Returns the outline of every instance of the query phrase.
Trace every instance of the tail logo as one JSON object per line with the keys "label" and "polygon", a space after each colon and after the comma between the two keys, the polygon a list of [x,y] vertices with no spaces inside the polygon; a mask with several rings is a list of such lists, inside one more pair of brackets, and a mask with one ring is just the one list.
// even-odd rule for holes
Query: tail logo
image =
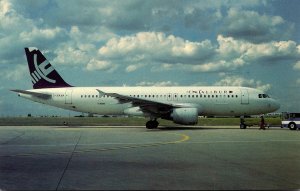
{"label": "tail logo", "polygon": [[38,66],[37,58],[37,54],[34,54],[34,63],[35,71],[31,73],[31,77],[33,84],[35,84],[42,78],[48,82],[53,84],[56,83],[56,80],[48,78],[47,76],[53,71],[54,71],[54,69],[51,65],[47,60],[45,60],[41,63]]}

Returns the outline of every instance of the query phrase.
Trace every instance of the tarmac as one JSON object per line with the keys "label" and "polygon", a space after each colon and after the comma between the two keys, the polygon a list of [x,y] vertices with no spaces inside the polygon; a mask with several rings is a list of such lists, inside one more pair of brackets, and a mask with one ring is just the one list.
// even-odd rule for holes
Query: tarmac
{"label": "tarmac", "polygon": [[287,129],[275,128],[264,130],[253,128],[243,130],[236,127],[161,127],[155,130],[148,130],[143,127],[132,127],[128,128],[120,127],[41,127],[25,126],[21,127],[4,126],[0,128],[0,190],[175,190],[244,190],[253,189],[257,190],[266,189],[275,190],[300,189],[300,147],[299,131],[292,131]]}

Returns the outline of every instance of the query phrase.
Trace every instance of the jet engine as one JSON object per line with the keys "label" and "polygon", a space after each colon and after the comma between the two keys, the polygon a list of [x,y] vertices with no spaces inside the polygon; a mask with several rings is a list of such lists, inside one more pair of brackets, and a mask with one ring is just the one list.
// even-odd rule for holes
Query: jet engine
{"label": "jet engine", "polygon": [[192,125],[197,124],[198,120],[198,112],[197,108],[175,108],[171,114],[171,116],[173,120],[174,123],[186,125]]}

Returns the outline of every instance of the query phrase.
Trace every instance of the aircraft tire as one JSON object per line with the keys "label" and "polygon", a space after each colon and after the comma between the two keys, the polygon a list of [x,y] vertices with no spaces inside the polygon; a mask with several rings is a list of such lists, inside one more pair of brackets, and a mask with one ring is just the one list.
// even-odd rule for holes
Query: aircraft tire
{"label": "aircraft tire", "polygon": [[155,120],[151,120],[146,123],[146,128],[149,129],[153,129],[157,128],[159,123]]}

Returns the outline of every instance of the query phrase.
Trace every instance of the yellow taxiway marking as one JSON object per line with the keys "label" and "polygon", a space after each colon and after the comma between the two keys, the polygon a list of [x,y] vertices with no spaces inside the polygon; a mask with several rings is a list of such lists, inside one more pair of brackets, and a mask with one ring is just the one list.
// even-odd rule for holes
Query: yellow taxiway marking
{"label": "yellow taxiway marking", "polygon": [[[96,152],[100,152],[116,150],[129,149],[139,148],[152,147],[167,145],[176,144],[184,142],[190,139],[191,138],[187,135],[185,134],[171,133],[167,133],[169,134],[178,135],[182,138],[174,141],[162,142],[144,143],[131,145],[120,146],[116,147],[100,148],[89,149],[70,151],[50,152],[30,153],[23,153],[7,155],[0,155],[0,157],[26,157],[38,155],[40,156],[43,155],[58,155],[62,154],[79,153]],[[75,146],[75,144],[72,145]]]}

